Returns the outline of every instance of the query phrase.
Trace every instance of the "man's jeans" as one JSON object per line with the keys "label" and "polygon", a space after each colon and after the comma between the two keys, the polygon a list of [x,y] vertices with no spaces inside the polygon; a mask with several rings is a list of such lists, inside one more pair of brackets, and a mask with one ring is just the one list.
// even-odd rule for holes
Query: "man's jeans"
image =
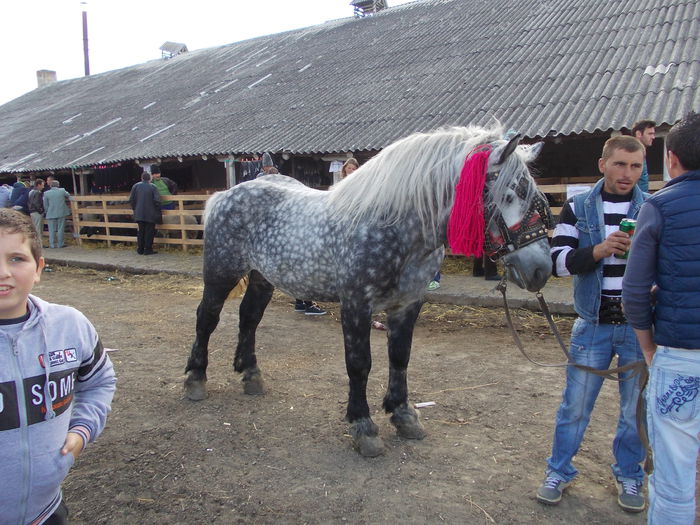
{"label": "man's jeans", "polygon": [[649,386],[646,391],[648,431],[654,459],[654,470],[649,479],[649,494],[648,525],[693,525],[695,518],[695,508],[696,464],[700,442],[698,438],[700,427],[700,350],[687,350],[659,346],[654,356],[650,370]]}
{"label": "man's jeans", "polygon": [[[578,369],[568,365],[566,382],[561,405],[558,409],[551,456],[547,461],[547,474],[569,482],[578,474],[572,463],[572,458],[578,451],[604,378]],[[619,356],[617,366],[621,366],[644,359],[633,330],[629,325],[593,324],[578,317],[572,329],[570,352],[576,363],[600,369],[608,369],[615,354]],[[639,463],[645,458],[645,452],[637,432],[636,409],[639,392],[638,378],[619,382],[620,400],[620,414],[612,450],[615,460],[612,469],[615,478],[643,481],[644,473]],[[622,374],[623,379],[633,373],[629,371]]]}

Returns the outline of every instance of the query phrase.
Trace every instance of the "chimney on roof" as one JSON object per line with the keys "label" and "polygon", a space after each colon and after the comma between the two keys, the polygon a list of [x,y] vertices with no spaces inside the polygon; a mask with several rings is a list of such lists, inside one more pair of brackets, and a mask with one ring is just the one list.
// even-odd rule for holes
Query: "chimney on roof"
{"label": "chimney on roof", "polygon": [[354,17],[359,18],[369,16],[374,14],[388,7],[386,0],[353,0],[351,3],[354,9]]}
{"label": "chimney on roof", "polygon": [[37,78],[37,87],[40,88],[47,85],[57,82],[57,75],[55,71],[47,70],[39,70],[36,72]]}

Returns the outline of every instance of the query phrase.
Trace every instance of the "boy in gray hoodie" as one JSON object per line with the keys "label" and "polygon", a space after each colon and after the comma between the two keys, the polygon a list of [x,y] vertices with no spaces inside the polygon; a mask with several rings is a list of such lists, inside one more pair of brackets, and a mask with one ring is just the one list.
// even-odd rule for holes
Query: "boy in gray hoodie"
{"label": "boy in gray hoodie", "polygon": [[110,407],[116,383],[113,367],[92,324],[78,311],[70,307],[49,303],[30,294],[34,284],[39,282],[44,263],[41,253],[41,242],[28,216],[11,209],[0,209],[0,460],[3,488],[0,492],[0,524],[67,524],[67,510],[62,500],[61,484],[75,460],[89,442],[93,441],[103,430]]}

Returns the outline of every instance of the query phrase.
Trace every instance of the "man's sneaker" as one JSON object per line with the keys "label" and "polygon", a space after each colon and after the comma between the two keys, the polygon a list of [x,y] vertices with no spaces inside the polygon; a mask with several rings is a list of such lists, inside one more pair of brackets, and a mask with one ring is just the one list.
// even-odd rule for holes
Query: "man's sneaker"
{"label": "man's sneaker", "polygon": [[438,289],[440,288],[440,284],[438,281],[434,281],[434,280],[429,283],[428,288],[429,291],[433,291]]}
{"label": "man's sneaker", "polygon": [[645,510],[645,498],[642,492],[642,482],[640,481],[629,479],[616,480],[616,482],[618,493],[617,503],[624,511],[636,513]]}
{"label": "man's sneaker", "polygon": [[552,505],[556,505],[561,501],[563,492],[570,484],[570,482],[566,482],[560,479],[550,475],[548,475],[540,486],[537,491],[537,500],[543,504]]}
{"label": "man's sneaker", "polygon": [[307,305],[302,301],[296,301],[295,304],[294,311],[300,313],[305,313],[307,309]]}
{"label": "man's sneaker", "polygon": [[320,308],[316,305],[311,304],[313,305],[307,307],[305,311],[305,315],[315,316],[324,315],[326,314],[326,311]]}

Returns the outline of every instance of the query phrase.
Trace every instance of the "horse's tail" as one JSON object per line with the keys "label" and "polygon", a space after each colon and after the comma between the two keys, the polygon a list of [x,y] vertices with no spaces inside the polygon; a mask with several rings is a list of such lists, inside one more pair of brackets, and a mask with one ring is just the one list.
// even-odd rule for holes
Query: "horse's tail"
{"label": "horse's tail", "polygon": [[205,207],[202,218],[202,224],[206,224],[206,221],[209,214],[218,201],[225,195],[226,191],[219,191],[212,194],[210,198],[206,201]]}

